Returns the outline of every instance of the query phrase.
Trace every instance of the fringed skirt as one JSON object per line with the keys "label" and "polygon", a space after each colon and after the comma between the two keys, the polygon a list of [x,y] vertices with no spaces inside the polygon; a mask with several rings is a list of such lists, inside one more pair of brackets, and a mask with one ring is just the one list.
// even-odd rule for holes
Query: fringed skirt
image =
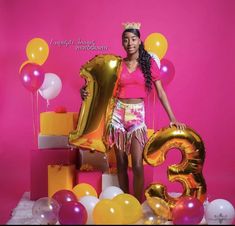
{"label": "fringed skirt", "polygon": [[108,129],[108,143],[111,148],[114,144],[120,150],[124,150],[128,155],[130,152],[131,143],[133,136],[139,141],[140,145],[141,145],[143,149],[147,141],[147,128],[145,122],[145,113],[144,102],[139,103],[135,104],[131,103],[124,103],[119,100],[117,100]]}

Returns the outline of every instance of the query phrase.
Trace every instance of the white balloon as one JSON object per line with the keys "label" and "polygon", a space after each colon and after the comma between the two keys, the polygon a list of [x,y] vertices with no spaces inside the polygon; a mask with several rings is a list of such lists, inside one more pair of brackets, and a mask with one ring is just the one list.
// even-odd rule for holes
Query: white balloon
{"label": "white balloon", "polygon": [[107,187],[100,193],[99,198],[100,200],[105,199],[112,199],[116,196],[120,194],[121,194],[125,193],[118,187],[114,186],[110,186],[108,187]]}
{"label": "white balloon", "polygon": [[157,63],[159,70],[161,65],[159,57],[155,54],[151,52],[148,52],[150,55],[154,60],[154,61]]}
{"label": "white balloon", "polygon": [[208,225],[230,225],[233,223],[235,215],[235,211],[233,205],[228,201],[224,199],[216,199],[211,202],[210,202],[206,208],[205,214],[205,218]]}
{"label": "white balloon", "polygon": [[87,220],[86,224],[94,224],[93,219],[93,215],[92,217],[93,210],[96,205],[100,200],[96,197],[95,196],[91,196],[87,195],[88,196],[84,196],[79,199],[79,202],[83,204],[86,209],[88,217]]}
{"label": "white balloon", "polygon": [[39,90],[40,95],[45,99],[48,100],[54,99],[60,92],[62,88],[62,84],[61,80],[58,75],[57,75],[53,73],[45,73],[45,77],[42,85]]}

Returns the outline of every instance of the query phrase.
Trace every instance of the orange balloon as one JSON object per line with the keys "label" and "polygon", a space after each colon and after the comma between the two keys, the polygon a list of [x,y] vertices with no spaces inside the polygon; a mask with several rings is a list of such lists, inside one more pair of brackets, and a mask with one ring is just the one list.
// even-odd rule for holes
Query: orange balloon
{"label": "orange balloon", "polygon": [[49,53],[49,49],[48,45],[46,41],[40,38],[33,38],[33,39],[29,41],[26,47],[26,54],[29,60],[35,63],[40,65],[45,64],[43,63],[47,60]]}
{"label": "orange balloon", "polygon": [[144,45],[147,52],[153,53],[157,55],[159,59],[162,59],[165,55],[167,51],[168,47],[168,42],[164,35],[160,33],[153,33],[149,35],[148,35],[144,42]]}
{"label": "orange balloon", "polygon": [[93,196],[97,197],[98,196],[96,191],[94,187],[87,183],[80,183],[78,184],[72,189],[78,200],[82,197],[88,195],[86,196],[90,195],[88,196]]}
{"label": "orange balloon", "polygon": [[22,69],[25,65],[29,63],[34,63],[32,61],[26,60],[28,61],[24,61],[21,65],[19,70],[19,74],[20,74]]}

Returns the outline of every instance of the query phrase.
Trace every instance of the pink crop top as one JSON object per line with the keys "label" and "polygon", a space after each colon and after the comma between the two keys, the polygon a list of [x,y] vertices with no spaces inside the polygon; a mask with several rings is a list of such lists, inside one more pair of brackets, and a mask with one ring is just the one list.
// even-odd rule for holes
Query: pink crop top
{"label": "pink crop top", "polygon": [[[147,93],[146,94],[145,82],[145,78],[139,66],[135,71],[131,72],[129,72],[127,67],[125,63],[123,61],[122,63],[122,70],[120,76],[119,85],[119,89],[117,97],[120,98],[145,98]],[[160,71],[155,61],[151,58],[151,67],[152,81],[155,82],[155,81],[160,79]]]}

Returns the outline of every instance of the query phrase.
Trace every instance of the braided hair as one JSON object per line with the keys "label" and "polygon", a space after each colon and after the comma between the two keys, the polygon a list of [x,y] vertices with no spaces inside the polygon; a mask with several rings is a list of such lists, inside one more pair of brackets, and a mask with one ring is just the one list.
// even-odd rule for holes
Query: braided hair
{"label": "braided hair", "polygon": [[[144,75],[145,81],[145,86],[147,91],[150,92],[152,89],[152,82],[151,67],[151,63],[150,58],[151,60],[151,55],[145,50],[143,42],[141,40],[141,43],[139,47],[139,55],[138,62],[140,66],[140,68]],[[123,31],[122,36],[122,40],[124,37],[125,32],[130,32],[134,34],[138,37],[140,38],[140,33],[138,29],[127,29]]]}

